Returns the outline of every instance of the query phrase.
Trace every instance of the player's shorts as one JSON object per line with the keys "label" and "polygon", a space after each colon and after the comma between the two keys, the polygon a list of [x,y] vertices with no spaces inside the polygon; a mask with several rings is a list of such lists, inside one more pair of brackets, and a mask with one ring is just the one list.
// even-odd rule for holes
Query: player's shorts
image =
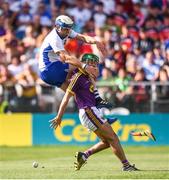
{"label": "player's shorts", "polygon": [[79,109],[79,118],[81,122],[81,124],[89,130],[94,131],[96,131],[98,129],[99,125],[103,124],[108,121],[102,117],[102,115],[99,110],[95,107],[89,107],[84,109]]}
{"label": "player's shorts", "polygon": [[69,68],[69,64],[65,63],[60,62],[62,61],[57,61],[55,62],[49,62],[44,69],[40,71],[40,76],[42,80],[48,84],[59,87],[65,82],[68,72]]}

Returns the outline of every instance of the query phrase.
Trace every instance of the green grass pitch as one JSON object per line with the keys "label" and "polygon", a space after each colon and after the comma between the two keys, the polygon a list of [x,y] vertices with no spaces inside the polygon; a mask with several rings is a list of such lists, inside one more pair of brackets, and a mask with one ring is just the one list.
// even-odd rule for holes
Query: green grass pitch
{"label": "green grass pitch", "polygon": [[[106,150],[96,154],[92,156],[88,159],[88,163],[79,171],[74,171],[73,163],[75,159],[74,155],[76,151],[82,151],[86,149],[86,146],[37,146],[33,147],[0,147],[0,179],[54,179],[169,179],[169,147],[166,146],[150,147],[123,146],[129,160],[142,170],[138,172],[121,172],[121,164],[116,157],[112,154],[111,150]],[[33,168],[32,165],[33,161],[37,161],[39,164],[39,168]],[[46,168],[42,168],[43,165]]]}

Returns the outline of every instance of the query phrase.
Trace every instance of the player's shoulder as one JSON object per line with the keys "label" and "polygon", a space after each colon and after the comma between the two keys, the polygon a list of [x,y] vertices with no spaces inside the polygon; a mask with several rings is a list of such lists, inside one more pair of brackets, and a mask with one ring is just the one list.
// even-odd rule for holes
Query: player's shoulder
{"label": "player's shoulder", "polygon": [[77,72],[76,71],[75,69],[72,74],[70,79],[69,80],[69,88],[76,87],[78,86],[81,81],[81,73]]}
{"label": "player's shoulder", "polygon": [[76,81],[81,81],[84,77],[84,75],[79,69],[75,69],[72,74],[71,78],[72,79],[70,80],[76,82],[74,81],[78,82]]}
{"label": "player's shoulder", "polygon": [[76,31],[72,30],[71,31],[69,35],[70,38],[75,38],[78,34]]}
{"label": "player's shoulder", "polygon": [[47,37],[50,38],[54,39],[54,38],[58,36],[58,33],[57,35],[56,31],[54,27],[48,34]]}
{"label": "player's shoulder", "polygon": [[52,43],[53,41],[53,43],[57,42],[62,43],[62,41],[57,33],[55,29],[53,29],[53,31],[52,29],[46,37],[45,40],[47,43]]}
{"label": "player's shoulder", "polygon": [[82,76],[82,73],[77,69],[75,69],[72,74],[72,78],[78,78]]}

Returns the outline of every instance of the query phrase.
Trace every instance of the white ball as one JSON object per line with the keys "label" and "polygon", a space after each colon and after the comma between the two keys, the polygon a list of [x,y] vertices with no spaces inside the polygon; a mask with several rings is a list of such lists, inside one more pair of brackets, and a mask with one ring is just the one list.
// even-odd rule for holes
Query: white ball
{"label": "white ball", "polygon": [[32,167],[37,168],[38,166],[38,162],[33,162]]}

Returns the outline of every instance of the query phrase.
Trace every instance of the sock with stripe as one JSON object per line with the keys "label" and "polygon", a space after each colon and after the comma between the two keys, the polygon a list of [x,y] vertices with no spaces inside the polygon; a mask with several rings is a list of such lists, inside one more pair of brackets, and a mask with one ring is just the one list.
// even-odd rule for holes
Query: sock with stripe
{"label": "sock with stripe", "polygon": [[90,150],[88,150],[84,152],[86,158],[87,158],[92,155],[92,151]]}
{"label": "sock with stripe", "polygon": [[129,160],[124,160],[123,162],[122,160],[123,167],[126,167],[130,165],[131,164],[127,161]]}

